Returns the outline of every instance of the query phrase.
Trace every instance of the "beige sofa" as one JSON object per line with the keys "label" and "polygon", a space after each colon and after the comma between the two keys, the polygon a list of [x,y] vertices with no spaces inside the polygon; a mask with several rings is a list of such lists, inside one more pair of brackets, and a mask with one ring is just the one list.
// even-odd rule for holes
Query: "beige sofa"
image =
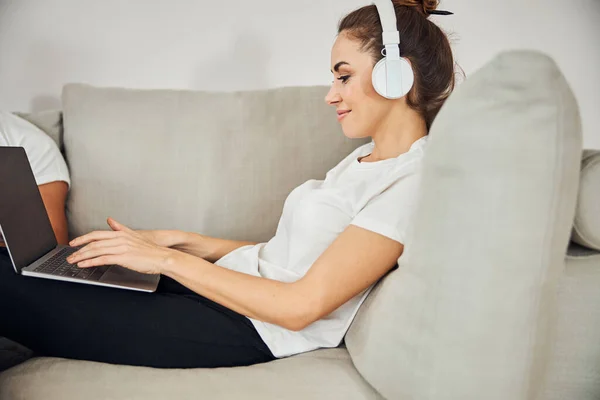
{"label": "beige sofa", "polygon": [[[0,399],[253,399],[546,400],[593,400],[600,396],[600,151],[583,151],[577,102],[553,60],[538,52],[514,51],[502,53],[466,80],[452,95],[434,124],[424,166],[420,202],[399,267],[378,284],[358,313],[342,345],[248,367],[208,369],[166,370],[37,357],[0,373]],[[240,240],[267,241],[273,236],[287,193],[309,178],[323,179],[324,173],[365,140],[349,140],[343,135],[332,110],[323,101],[327,87],[292,87],[250,92],[220,93],[168,90],[139,90],[68,84],[63,90],[62,124],[57,113],[23,115],[53,136],[63,146],[73,180],[67,207],[72,237],[94,229],[107,229],[105,218],[110,215],[135,228],[174,228]]]}

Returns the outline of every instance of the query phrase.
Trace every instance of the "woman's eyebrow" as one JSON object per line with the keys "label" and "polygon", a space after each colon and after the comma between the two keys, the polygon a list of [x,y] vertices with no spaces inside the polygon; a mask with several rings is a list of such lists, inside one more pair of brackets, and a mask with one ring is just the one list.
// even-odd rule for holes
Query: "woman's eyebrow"
{"label": "woman's eyebrow", "polygon": [[[334,69],[336,73],[340,71],[339,70],[340,66],[345,65],[350,65],[349,63],[344,61],[339,61],[341,62],[336,63],[334,67]],[[330,72],[333,73],[333,71]]]}

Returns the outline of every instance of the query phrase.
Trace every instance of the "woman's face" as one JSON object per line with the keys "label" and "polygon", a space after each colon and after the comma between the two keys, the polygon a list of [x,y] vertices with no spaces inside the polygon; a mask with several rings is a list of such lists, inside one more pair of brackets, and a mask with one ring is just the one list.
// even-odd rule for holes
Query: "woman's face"
{"label": "woman's face", "polygon": [[380,123],[384,121],[394,103],[380,96],[375,90],[372,84],[371,76],[374,64],[372,56],[359,50],[359,43],[342,32],[335,40],[331,53],[331,68],[334,78],[332,86],[325,99],[328,104],[334,106],[338,112],[338,118],[345,136],[349,138],[362,138],[370,136],[378,129]]}

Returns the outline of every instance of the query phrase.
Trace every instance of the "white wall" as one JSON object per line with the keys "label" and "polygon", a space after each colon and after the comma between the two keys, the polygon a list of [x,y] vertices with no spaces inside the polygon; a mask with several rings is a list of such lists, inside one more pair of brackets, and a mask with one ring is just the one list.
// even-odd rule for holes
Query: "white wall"
{"label": "white wall", "polygon": [[[330,84],[331,80],[329,52],[334,39],[337,22],[346,12],[370,2],[359,0],[241,0],[218,1],[196,0],[0,0],[0,108],[16,111],[37,111],[60,107],[61,86],[67,82],[86,82],[94,85],[151,88],[184,88],[208,90],[239,90],[298,85]],[[540,49],[554,56],[573,88],[580,104],[584,129],[584,143],[586,147],[600,148],[600,0],[454,0],[444,0],[441,8],[453,11],[455,16],[435,18],[451,36],[457,60],[468,76],[500,50],[527,47]]]}

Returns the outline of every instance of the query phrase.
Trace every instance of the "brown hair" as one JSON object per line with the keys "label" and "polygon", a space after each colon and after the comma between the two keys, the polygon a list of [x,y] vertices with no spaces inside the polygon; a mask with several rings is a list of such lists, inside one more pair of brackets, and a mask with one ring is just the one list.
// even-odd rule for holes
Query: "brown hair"
{"label": "brown hair", "polygon": [[[415,75],[415,84],[406,97],[408,105],[419,113],[424,118],[428,131],[434,119],[445,101],[455,87],[454,64],[454,59],[448,38],[439,27],[428,19],[429,13],[437,8],[439,1],[435,0],[393,0],[397,23],[397,28],[400,34],[400,56],[408,58],[412,65]],[[338,28],[338,34],[345,33],[349,38],[360,41],[360,50],[371,54],[373,58],[373,65],[383,58],[381,51],[384,47],[382,40],[382,28],[376,5],[368,5],[354,11],[347,15],[340,22]]]}

